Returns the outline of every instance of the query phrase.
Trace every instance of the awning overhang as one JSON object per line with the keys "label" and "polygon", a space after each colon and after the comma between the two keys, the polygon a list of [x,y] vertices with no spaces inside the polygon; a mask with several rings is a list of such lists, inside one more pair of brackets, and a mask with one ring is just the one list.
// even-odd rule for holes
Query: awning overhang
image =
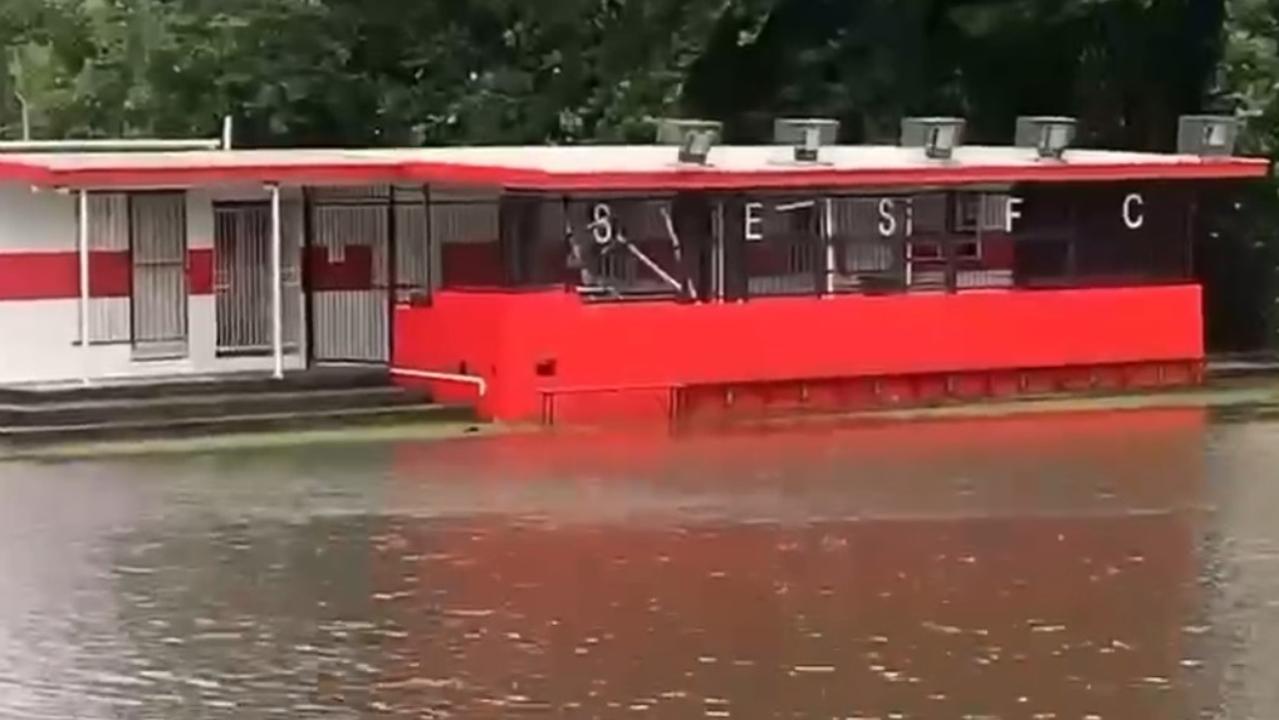
{"label": "awning overhang", "polygon": [[801,164],[776,161],[777,146],[745,146],[716,148],[724,162],[700,166],[681,165],[666,157],[671,149],[662,146],[578,147],[568,148],[455,148],[354,151],[295,150],[202,152],[0,155],[0,181],[69,188],[190,187],[255,183],[303,185],[437,184],[493,187],[532,191],[591,191],[835,189],[1059,182],[1093,182],[1254,179],[1269,176],[1271,163],[1267,159],[1079,151],[1063,161],[1033,161],[1019,148],[976,148],[952,162],[926,161],[910,153],[910,148],[840,147],[829,164]]}

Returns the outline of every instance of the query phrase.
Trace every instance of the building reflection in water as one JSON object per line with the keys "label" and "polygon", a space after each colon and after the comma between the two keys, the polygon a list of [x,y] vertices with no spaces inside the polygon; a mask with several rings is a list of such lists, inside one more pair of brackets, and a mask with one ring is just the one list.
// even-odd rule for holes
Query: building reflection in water
{"label": "building reflection in water", "polygon": [[[583,434],[492,437],[456,441],[0,468],[7,573],[1,588],[0,717],[239,717],[500,718],[539,713],[559,717],[1186,718],[1219,704],[1228,659],[1213,644],[1222,600],[1200,585],[1206,560],[1199,553],[1205,506],[1227,486],[1204,479],[1209,431],[1201,411],[1167,410],[797,428],[682,437]],[[62,513],[49,509],[112,496],[123,500]]]}
{"label": "building reflection in water", "polygon": [[517,710],[569,711],[579,716],[736,717],[1186,717],[1201,698],[1191,691],[1203,670],[1192,654],[1197,607],[1196,514],[1204,480],[1204,417],[1200,411],[1178,410],[858,426],[669,439],[619,436],[515,437],[399,449],[389,505],[445,516],[432,522],[395,521],[375,549],[374,582],[404,635],[390,644],[403,663],[379,682],[386,706],[420,706],[465,717],[504,717]]}

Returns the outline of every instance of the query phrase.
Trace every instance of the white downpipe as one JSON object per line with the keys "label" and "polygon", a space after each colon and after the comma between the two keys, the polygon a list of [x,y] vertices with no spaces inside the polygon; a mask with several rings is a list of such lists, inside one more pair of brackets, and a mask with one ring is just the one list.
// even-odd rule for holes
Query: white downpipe
{"label": "white downpipe", "polygon": [[283,323],[282,286],[282,248],[280,187],[277,183],[269,186],[271,197],[271,266],[272,290],[271,294],[272,312],[272,346],[274,362],[273,377],[281,380],[284,374],[283,361]]}
{"label": "white downpipe", "polygon": [[905,279],[906,289],[908,292],[913,284],[913,245],[907,240],[904,247],[905,267]]}
{"label": "white downpipe", "polygon": [[477,388],[479,396],[483,397],[487,395],[487,382],[483,377],[471,375],[393,367],[389,370],[392,375],[423,379],[435,380],[473,385]]}
{"label": "white downpipe", "polygon": [[20,105],[20,109],[22,130],[22,141],[31,141],[30,107],[25,95],[21,92],[15,92],[15,95]]}
{"label": "white downpipe", "polygon": [[824,217],[822,225],[824,242],[826,246],[826,284],[825,291],[827,295],[835,295],[835,279],[837,268],[837,254],[835,244],[835,235],[833,204],[832,198],[826,198],[824,202]]}
{"label": "white downpipe", "polygon": [[90,278],[89,231],[89,196],[87,190],[81,188],[78,192],[78,217],[77,242],[79,277],[79,330],[78,334],[81,348],[81,362],[82,382],[86,385],[90,383],[91,375],[90,329]]}
{"label": "white downpipe", "polygon": [[717,209],[715,217],[716,255],[716,274],[717,298],[720,303],[724,302],[726,295],[725,283],[726,277],[726,270],[725,265],[726,259],[724,206],[722,201],[717,204]]}

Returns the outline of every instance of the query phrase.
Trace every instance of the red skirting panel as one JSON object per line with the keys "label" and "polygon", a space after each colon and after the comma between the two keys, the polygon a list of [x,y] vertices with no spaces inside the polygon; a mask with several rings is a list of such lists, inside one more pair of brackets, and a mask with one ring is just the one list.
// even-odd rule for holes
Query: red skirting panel
{"label": "red skirting panel", "polygon": [[[775,409],[816,403],[842,408],[857,398],[873,398],[876,405],[916,404],[930,400],[1137,385],[1166,385],[1170,376],[1196,382],[1203,353],[1200,287],[1175,286],[1037,291],[1004,291],[876,297],[782,298],[723,304],[683,305],[669,302],[589,304],[566,292],[439,292],[430,307],[401,307],[396,310],[396,367],[478,375],[486,379],[489,393],[478,401],[482,415],[503,420],[535,420],[556,409],[574,407],[573,416],[589,417],[590,395],[614,410],[628,405],[616,396],[633,392],[636,407],[659,407],[659,414],[679,414],[689,394],[740,388],[727,403],[754,403]],[[464,391],[446,383],[434,386],[447,397]],[[684,388],[686,393],[662,393],[663,388]],[[830,382],[860,378],[859,384]]]}

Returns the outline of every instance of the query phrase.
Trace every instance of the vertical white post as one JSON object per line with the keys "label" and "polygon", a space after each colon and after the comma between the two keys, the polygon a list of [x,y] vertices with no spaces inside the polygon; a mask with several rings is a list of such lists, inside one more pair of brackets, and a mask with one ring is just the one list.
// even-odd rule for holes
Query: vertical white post
{"label": "vertical white post", "polygon": [[835,235],[833,205],[832,198],[824,198],[824,216],[821,224],[823,239],[826,249],[826,272],[825,293],[832,296],[835,291],[835,278],[837,267],[837,254],[835,244]]}
{"label": "vertical white post", "polygon": [[725,217],[723,200],[717,203],[714,227],[715,227],[715,272],[716,296],[719,302],[724,302],[726,294],[725,287],[726,271],[725,264],[726,260],[725,235]]}
{"label": "vertical white post", "polygon": [[283,333],[282,278],[282,250],[280,189],[278,184],[269,185],[271,196],[271,274],[272,290],[271,294],[272,310],[272,343],[274,362],[273,378],[283,379]]}
{"label": "vertical white post", "polygon": [[22,139],[25,141],[31,141],[30,110],[29,105],[25,97],[20,93],[15,93],[20,105],[22,132]]}
{"label": "vertical white post", "polygon": [[89,212],[88,191],[82,188],[78,193],[78,217],[77,240],[79,279],[79,339],[81,347],[81,360],[82,382],[86,385],[90,383],[92,372],[91,366],[90,339],[90,291]]}

